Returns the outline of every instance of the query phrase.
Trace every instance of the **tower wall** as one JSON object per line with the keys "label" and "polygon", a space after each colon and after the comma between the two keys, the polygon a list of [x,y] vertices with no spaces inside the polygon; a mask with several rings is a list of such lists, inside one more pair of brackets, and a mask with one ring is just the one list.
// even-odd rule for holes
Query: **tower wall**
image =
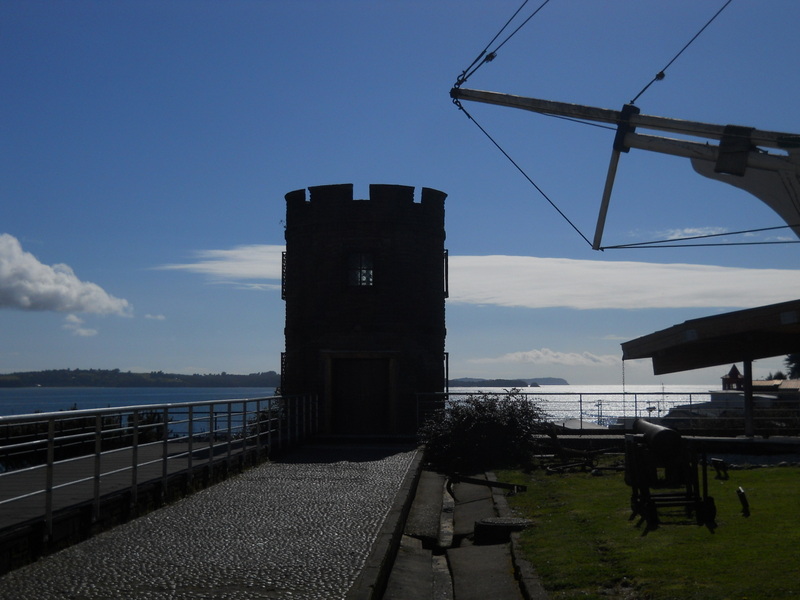
{"label": "tower wall", "polygon": [[416,203],[412,187],[393,185],[371,185],[369,200],[354,199],[352,184],[314,187],[287,193],[285,273],[283,283],[286,306],[285,350],[282,388],[285,393],[316,393],[322,399],[325,428],[334,433],[412,433],[416,425],[416,393],[443,391],[444,381],[446,267],[445,262],[444,193],[423,187]]}

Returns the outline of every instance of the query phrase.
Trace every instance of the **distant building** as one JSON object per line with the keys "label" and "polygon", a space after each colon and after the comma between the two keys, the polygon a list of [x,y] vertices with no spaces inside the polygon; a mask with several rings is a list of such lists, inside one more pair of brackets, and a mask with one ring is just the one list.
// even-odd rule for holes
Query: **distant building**
{"label": "distant building", "polygon": [[722,377],[722,390],[744,390],[744,379],[734,363],[728,373]]}
{"label": "distant building", "polygon": [[445,324],[445,299],[447,295],[447,254],[445,249],[444,204],[446,193],[422,187],[419,201],[415,201],[413,187],[393,185],[371,185],[369,200],[353,200],[353,186],[349,184],[313,187],[286,194],[286,242],[282,286],[286,304],[285,349],[282,359],[282,390],[284,394],[314,393],[320,398],[323,432],[349,435],[414,433],[417,426],[417,393],[443,392],[446,383]]}

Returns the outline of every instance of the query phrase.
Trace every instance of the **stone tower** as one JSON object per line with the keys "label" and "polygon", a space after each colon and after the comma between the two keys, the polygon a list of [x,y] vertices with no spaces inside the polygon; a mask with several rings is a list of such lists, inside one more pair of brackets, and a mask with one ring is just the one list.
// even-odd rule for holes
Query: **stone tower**
{"label": "stone tower", "polygon": [[352,184],[312,187],[287,193],[283,294],[286,305],[285,348],[282,363],[282,390],[284,394],[314,393],[320,398],[322,429],[328,433],[345,435],[414,434],[417,424],[417,393],[443,392],[446,383],[445,326],[445,299],[447,295],[447,256],[445,248],[444,205],[446,193],[422,187],[419,201],[415,201],[414,188],[396,185],[370,185],[368,200],[354,200]]}

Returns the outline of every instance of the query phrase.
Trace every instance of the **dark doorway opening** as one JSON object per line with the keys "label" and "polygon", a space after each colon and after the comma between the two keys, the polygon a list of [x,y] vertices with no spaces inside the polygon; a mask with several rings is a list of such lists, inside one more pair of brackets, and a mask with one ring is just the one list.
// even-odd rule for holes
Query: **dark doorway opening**
{"label": "dark doorway opening", "polygon": [[390,426],[389,406],[392,401],[391,366],[391,359],[383,357],[379,358],[350,357],[346,358],[334,358],[332,362],[331,379],[333,429],[337,433],[354,435],[363,434],[388,433]]}

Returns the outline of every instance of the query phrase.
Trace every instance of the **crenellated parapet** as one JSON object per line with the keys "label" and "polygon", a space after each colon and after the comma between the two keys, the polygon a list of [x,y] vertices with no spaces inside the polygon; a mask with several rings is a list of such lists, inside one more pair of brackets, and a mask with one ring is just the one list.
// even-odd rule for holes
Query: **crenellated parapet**
{"label": "crenellated parapet", "polygon": [[403,219],[429,231],[438,228],[444,229],[444,203],[447,195],[441,191],[425,187],[420,188],[419,202],[415,198],[415,187],[389,184],[370,184],[369,189],[369,199],[354,199],[353,184],[336,184],[311,187],[293,191],[285,195],[287,206],[287,228],[307,225],[316,221],[322,221],[330,219],[345,220],[368,220],[374,223]]}

